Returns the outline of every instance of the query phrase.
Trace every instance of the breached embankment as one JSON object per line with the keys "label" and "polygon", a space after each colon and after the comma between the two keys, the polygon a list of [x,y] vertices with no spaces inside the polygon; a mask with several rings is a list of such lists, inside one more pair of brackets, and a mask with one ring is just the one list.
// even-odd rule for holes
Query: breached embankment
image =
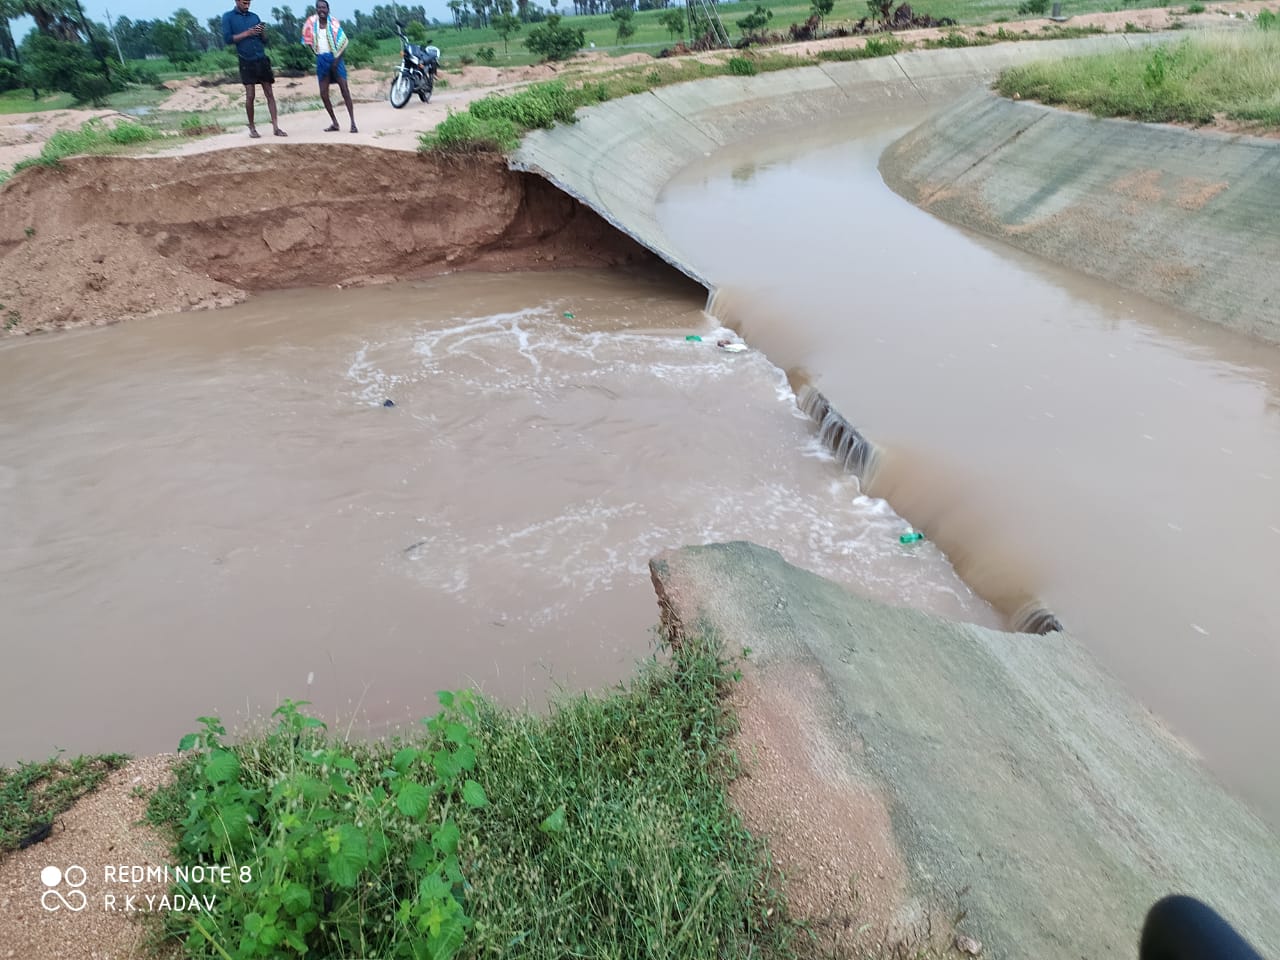
{"label": "breached embankment", "polygon": [[264,289],[358,284],[421,277],[464,269],[524,269],[606,266],[655,260],[653,254],[541,178],[513,172],[496,156],[450,158],[366,147],[297,144],[252,150],[228,150],[178,157],[84,157],[65,160],[55,167],[29,169],[0,187],[0,321],[11,333],[107,323],[135,316],[224,305]]}

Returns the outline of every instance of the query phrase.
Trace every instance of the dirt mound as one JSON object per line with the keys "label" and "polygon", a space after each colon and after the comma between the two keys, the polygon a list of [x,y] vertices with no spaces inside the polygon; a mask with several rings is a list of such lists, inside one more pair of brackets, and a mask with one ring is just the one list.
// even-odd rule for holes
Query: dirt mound
{"label": "dirt mound", "polygon": [[89,157],[67,160],[55,168],[30,168],[0,187],[0,203],[6,214],[0,228],[0,326],[12,333],[112,322],[142,314],[222,305],[261,289],[337,284],[352,285],[398,278],[423,277],[464,268],[523,269],[556,266],[605,266],[652,259],[653,255],[541,178],[508,170],[502,158],[491,155],[451,158],[356,146],[286,145],[250,150],[230,150],[180,157]]}

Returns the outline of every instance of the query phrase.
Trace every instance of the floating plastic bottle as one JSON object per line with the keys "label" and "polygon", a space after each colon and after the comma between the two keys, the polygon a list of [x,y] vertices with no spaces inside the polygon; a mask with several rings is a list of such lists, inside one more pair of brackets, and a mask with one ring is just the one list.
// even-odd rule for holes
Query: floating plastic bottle
{"label": "floating plastic bottle", "polygon": [[563,313],[563,317],[567,319],[575,319],[575,314],[567,311]]}
{"label": "floating plastic bottle", "polygon": [[918,542],[924,540],[924,535],[918,531],[911,531],[901,534],[899,538],[901,544],[908,544]]}
{"label": "floating plastic bottle", "polygon": [[694,341],[701,342],[702,338],[701,335],[692,334],[686,335],[685,340],[688,341]]}

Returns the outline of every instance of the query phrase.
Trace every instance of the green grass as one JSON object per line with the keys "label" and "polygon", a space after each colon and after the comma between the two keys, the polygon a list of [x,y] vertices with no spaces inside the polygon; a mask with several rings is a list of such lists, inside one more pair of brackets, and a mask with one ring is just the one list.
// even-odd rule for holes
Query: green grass
{"label": "green grass", "polygon": [[18,848],[23,840],[67,810],[81,797],[97,788],[109,772],[122,766],[129,758],[119,753],[93,756],[81,756],[68,761],[58,756],[43,762],[21,763],[15,768],[0,767],[0,853]]}
{"label": "green grass", "polygon": [[13,174],[31,166],[54,166],[62,159],[71,155],[112,153],[139,144],[161,139],[166,135],[160,131],[140,122],[124,121],[109,125],[100,120],[90,120],[81,125],[80,129],[59,131],[47,140],[38,156],[22,160],[13,167]]}
{"label": "green grass", "polygon": [[1208,123],[1220,114],[1237,121],[1267,127],[1280,126],[1280,30],[1253,30],[1188,38],[1172,46],[1032,64],[1006,71],[997,83],[1000,93],[1088,111],[1098,116],[1131,118],[1152,122]]}
{"label": "green grass", "polygon": [[69,109],[74,105],[74,100],[69,93],[44,94],[38,99],[33,99],[30,89],[12,90],[0,93],[0,114],[10,114]]}
{"label": "green grass", "polygon": [[169,918],[190,957],[267,957],[306,948],[308,957],[409,957],[429,940],[442,957],[591,958],[789,957],[800,929],[788,919],[766,848],[744,828],[725,791],[738,769],[729,738],[737,726],[724,697],[737,676],[713,639],[701,638],[645,663],[635,680],[604,695],[564,698],[542,716],[504,710],[470,694],[443,694],[443,709],[418,736],[389,743],[349,743],[286,703],[277,730],[225,748],[216,718],[202,718],[204,731],[183,740],[196,748],[173,785],[152,797],[150,819],[181,836],[171,862],[232,864],[253,874],[251,882],[217,887],[217,910],[199,917],[201,930],[180,913]]}

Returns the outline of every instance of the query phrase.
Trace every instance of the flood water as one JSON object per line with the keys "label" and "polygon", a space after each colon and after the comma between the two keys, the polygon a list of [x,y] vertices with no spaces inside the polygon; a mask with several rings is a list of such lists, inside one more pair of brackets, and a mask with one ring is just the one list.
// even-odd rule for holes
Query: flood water
{"label": "flood water", "polygon": [[224,312],[177,315],[0,346],[0,629],[6,658],[0,676],[0,764],[53,752],[171,750],[199,716],[215,712],[235,726],[261,716],[285,697],[310,700],[329,721],[377,733],[434,711],[434,691],[474,684],[506,703],[541,703],[555,688],[588,689],[623,679],[652,649],[658,610],[646,563],[664,548],[746,538],[871,596],[977,622],[999,623],[932,546],[903,552],[896,540],[903,523],[880,501],[868,499],[817,443],[780,370],[759,352],[729,353],[685,335],[711,334],[703,290],[673,276],[571,271],[553,274],[473,275],[358,290],[315,290],[265,295]]}
{"label": "flood water", "polygon": [[900,112],[832,126],[819,137],[787,137],[720,154],[671,183],[660,207],[661,221],[683,255],[721,287],[712,312],[780,366],[808,378],[844,416],[885,452],[868,486],[949,552],[968,582],[989,599],[1029,592],[1039,595],[1102,664],[1201,753],[1210,767],[1274,823],[1280,824],[1280,700],[1274,696],[1280,668],[1280,349],[1230,333],[941,222],[909,204],[885,187],[876,168],[883,148],[924,117]]}

